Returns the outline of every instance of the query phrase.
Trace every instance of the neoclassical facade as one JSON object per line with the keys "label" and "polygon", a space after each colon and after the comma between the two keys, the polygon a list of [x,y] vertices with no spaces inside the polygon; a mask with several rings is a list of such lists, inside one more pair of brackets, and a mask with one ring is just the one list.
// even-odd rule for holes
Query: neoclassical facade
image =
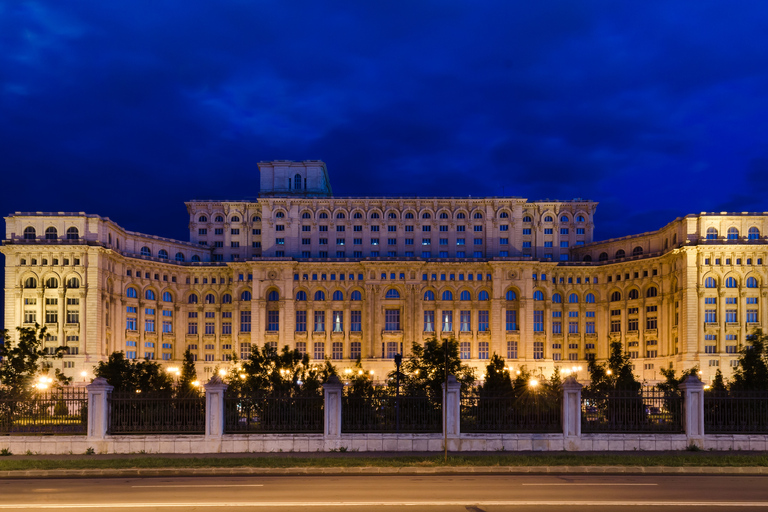
{"label": "neoclassical facade", "polygon": [[392,356],[432,336],[454,336],[460,343],[461,357],[481,371],[493,352],[502,355],[514,369],[523,366],[547,377],[554,368],[583,367],[579,377],[586,378],[586,361],[607,358],[609,342],[620,341],[632,358],[637,376],[650,382],[660,378],[659,369],[701,367],[705,381],[719,368],[729,376],[749,332],[767,324],[768,213],[704,213],[678,218],[656,232],[593,242],[594,201],[535,201],[514,197],[426,197],[414,198],[334,197],[323,162],[260,162],[261,190],[257,201],[188,201],[190,241],[186,242],[126,231],[110,219],[79,212],[17,212],[6,217],[6,236],[1,249],[6,256],[5,327],[46,325],[48,348],[66,345],[69,354],[59,363],[65,373],[77,377],[114,351],[178,364],[187,347],[196,355],[201,377],[231,364],[233,357],[247,357],[252,347],[270,344],[300,349],[318,362],[328,358],[343,371],[359,357],[380,376],[393,369]]}

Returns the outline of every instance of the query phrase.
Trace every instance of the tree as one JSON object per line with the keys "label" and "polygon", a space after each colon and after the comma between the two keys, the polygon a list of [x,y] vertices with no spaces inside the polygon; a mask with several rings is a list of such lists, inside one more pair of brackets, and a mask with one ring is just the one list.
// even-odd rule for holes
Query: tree
{"label": "tree", "polygon": [[478,388],[478,393],[480,397],[513,397],[515,394],[509,370],[506,366],[505,360],[498,355],[494,353],[486,367],[485,380],[483,384]]}
{"label": "tree", "polygon": [[768,365],[765,360],[768,359],[768,335],[763,334],[761,330],[757,330],[746,339],[751,343],[741,349],[737,367],[734,371],[730,387],[731,390],[740,391],[764,391],[768,390]]}
{"label": "tree", "polygon": [[679,390],[679,385],[685,381],[690,375],[698,375],[698,366],[683,371],[679,379],[675,375],[675,371],[670,364],[670,368],[661,368],[660,373],[664,376],[665,380],[656,386],[667,395],[675,393]]}
{"label": "tree", "polygon": [[727,386],[724,379],[723,375],[719,367],[715,375],[710,388],[710,391],[716,393],[725,393],[727,390]]}
{"label": "tree", "polygon": [[54,386],[68,385],[72,379],[67,377],[58,369],[53,370],[53,377],[50,376],[50,360],[62,358],[66,349],[59,346],[52,355],[44,350],[44,341],[47,329],[36,324],[34,328],[21,327],[17,328],[19,335],[18,343],[12,341],[7,330],[1,332],[3,342],[0,346],[0,396],[23,398],[31,394],[33,382],[40,372],[47,373],[53,380]]}
{"label": "tree", "polygon": [[373,384],[370,372],[365,370],[362,366],[361,359],[359,356],[348,378],[349,385],[344,387],[345,396],[352,398],[368,398],[381,395],[381,389],[377,389]]}
{"label": "tree", "polygon": [[114,387],[114,391],[121,392],[156,392],[170,395],[173,391],[173,380],[158,362],[147,360],[134,362],[126,358],[124,353],[121,351],[110,354],[106,362],[102,361],[98,363],[94,371],[95,377],[101,377],[106,379],[108,383]]}
{"label": "tree", "polygon": [[[442,404],[442,385],[445,380],[446,364],[446,353],[447,355],[447,372],[454,375],[461,385],[461,390],[463,394],[469,391],[475,380],[474,369],[462,363],[459,357],[459,343],[454,339],[444,339],[442,342],[433,337],[425,342],[423,346],[415,342],[412,345],[410,356],[404,360],[401,369],[401,385],[405,396],[427,396],[433,404]],[[394,371],[388,375],[394,378]]]}
{"label": "tree", "polygon": [[628,392],[634,392],[639,393],[642,386],[636,379],[633,372],[629,354],[622,352],[622,346],[620,342],[612,342],[610,346],[610,354],[607,362],[607,366],[597,363],[591,359],[588,366],[591,382],[588,387],[588,391],[593,394],[600,395],[607,395],[609,391],[618,389]]}
{"label": "tree", "polygon": [[183,356],[184,359],[182,364],[178,386],[178,393],[182,395],[186,395],[197,394],[197,389],[193,384],[197,379],[193,355],[188,347]]}

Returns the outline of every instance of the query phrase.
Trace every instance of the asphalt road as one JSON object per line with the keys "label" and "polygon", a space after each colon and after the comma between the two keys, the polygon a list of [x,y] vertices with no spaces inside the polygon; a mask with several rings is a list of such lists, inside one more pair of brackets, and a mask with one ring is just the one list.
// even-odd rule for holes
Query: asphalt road
{"label": "asphalt road", "polygon": [[449,476],[428,475],[421,477],[391,476],[231,477],[95,479],[0,480],[0,511],[93,510],[189,511],[262,510],[297,511],[301,510],[359,512],[403,510],[485,512],[626,510],[641,511],[694,510],[698,511],[757,510],[768,511],[768,478],[743,476],[608,476],[602,475],[544,476]]}

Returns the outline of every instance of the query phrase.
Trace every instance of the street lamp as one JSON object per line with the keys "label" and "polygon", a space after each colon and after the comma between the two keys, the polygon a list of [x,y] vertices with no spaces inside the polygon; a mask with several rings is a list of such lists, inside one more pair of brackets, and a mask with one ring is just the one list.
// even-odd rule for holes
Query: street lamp
{"label": "street lamp", "polygon": [[396,367],[396,399],[395,404],[396,418],[396,432],[399,433],[400,429],[400,398],[399,394],[400,376],[400,368],[402,361],[402,355],[398,353],[394,355],[394,360]]}
{"label": "street lamp", "polygon": [[86,382],[87,375],[88,375],[87,371],[83,371],[82,370],[81,375],[83,378],[83,382]]}

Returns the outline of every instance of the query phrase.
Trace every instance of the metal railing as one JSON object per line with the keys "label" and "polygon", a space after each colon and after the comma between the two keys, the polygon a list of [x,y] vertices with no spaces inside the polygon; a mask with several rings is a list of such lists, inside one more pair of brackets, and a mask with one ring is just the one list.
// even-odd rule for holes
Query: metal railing
{"label": "metal railing", "polygon": [[582,403],[581,420],[583,433],[683,433],[682,414],[682,399],[679,392],[665,392],[658,390],[645,388],[641,390],[612,390],[606,395],[596,395],[586,392],[582,392]]}
{"label": "metal railing", "polygon": [[708,434],[768,434],[768,392],[705,392],[704,405],[704,431]]}
{"label": "metal railing", "polygon": [[158,394],[127,392],[112,392],[108,398],[109,414],[108,434],[205,434],[205,396],[198,396],[176,397]]}
{"label": "metal railing", "polygon": [[342,418],[341,433],[437,433],[442,432],[442,408],[440,404],[434,404],[426,397],[399,396],[401,397],[385,396],[381,397],[343,397],[342,402]]}
{"label": "metal railing", "polygon": [[228,434],[235,433],[324,433],[324,397],[248,397],[230,396],[224,395],[224,407],[225,421],[224,432]]}
{"label": "metal railing", "polygon": [[88,398],[87,391],[82,388],[65,388],[42,393],[37,393],[21,399],[7,398],[0,399],[0,434],[86,434],[88,414],[87,410]]}
{"label": "metal railing", "polygon": [[461,397],[461,432],[472,433],[557,433],[562,432],[562,399],[560,393],[556,396],[537,396],[528,394],[518,397]]}

